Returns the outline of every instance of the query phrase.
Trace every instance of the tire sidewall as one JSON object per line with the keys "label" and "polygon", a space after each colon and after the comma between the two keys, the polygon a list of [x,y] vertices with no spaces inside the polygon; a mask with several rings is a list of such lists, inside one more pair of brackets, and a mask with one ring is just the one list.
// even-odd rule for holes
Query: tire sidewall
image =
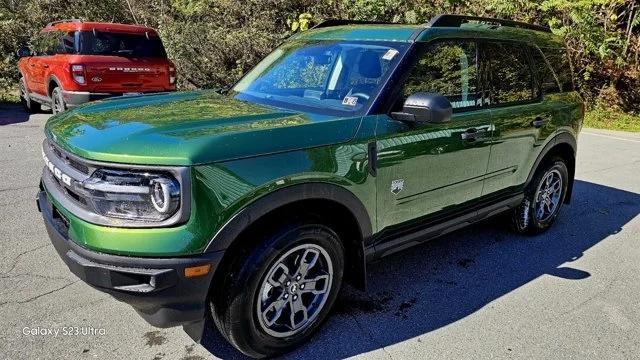
{"label": "tire sidewall", "polygon": [[[258,247],[249,257],[241,268],[228,311],[235,315],[230,330],[231,341],[247,355],[261,357],[284,352],[295,347],[304,342],[310,337],[326,318],[338,294],[342,281],[344,265],[344,250],[336,233],[326,226],[317,224],[308,223],[295,225],[276,233]],[[312,324],[298,334],[283,338],[276,338],[266,333],[260,325],[256,312],[256,306],[262,281],[276,260],[290,249],[300,245],[309,243],[322,247],[329,255],[333,268],[333,279],[327,300]],[[246,352],[247,348],[252,349],[255,353]]]}

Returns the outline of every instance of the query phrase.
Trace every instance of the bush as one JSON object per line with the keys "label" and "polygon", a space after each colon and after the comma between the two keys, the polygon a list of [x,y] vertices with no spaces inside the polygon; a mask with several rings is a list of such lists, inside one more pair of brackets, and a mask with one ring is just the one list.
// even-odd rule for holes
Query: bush
{"label": "bush", "polygon": [[301,0],[79,0],[0,0],[0,61],[0,93],[15,88],[18,76],[14,51],[25,43],[49,21],[77,17],[89,20],[145,24],[159,30],[169,55],[175,61],[179,74],[179,89],[218,88],[231,85],[260,59],[292,33],[292,24],[296,31],[327,18],[343,18],[413,23],[424,23],[437,13],[456,13],[507,18],[551,26],[554,32],[564,37],[570,50],[580,91],[590,104],[613,105],[626,112],[640,112],[640,37],[638,33],[640,4],[627,0],[435,0],[428,2],[416,0],[339,0],[323,1]]}

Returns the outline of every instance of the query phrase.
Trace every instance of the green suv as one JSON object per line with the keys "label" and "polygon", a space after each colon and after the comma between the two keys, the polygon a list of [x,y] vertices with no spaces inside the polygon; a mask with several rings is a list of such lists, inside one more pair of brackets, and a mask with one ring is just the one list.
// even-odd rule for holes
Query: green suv
{"label": "green suv", "polygon": [[226,92],[198,91],[114,98],[84,105],[51,118],[46,125],[43,157],[46,164],[37,201],[54,247],[73,273],[87,283],[134,307],[147,322],[158,327],[181,326],[197,342],[207,327],[216,327],[231,344],[248,356],[263,357],[282,353],[306,341],[326,318],[344,282],[364,289],[368,262],[501,213],[509,213],[514,231],[533,235],[549,228],[570,198],[574,179],[576,140],[584,115],[583,102],[572,86],[572,73],[563,42],[544,27],[502,20],[440,14],[425,25],[383,24],[329,20],[286,41]]}

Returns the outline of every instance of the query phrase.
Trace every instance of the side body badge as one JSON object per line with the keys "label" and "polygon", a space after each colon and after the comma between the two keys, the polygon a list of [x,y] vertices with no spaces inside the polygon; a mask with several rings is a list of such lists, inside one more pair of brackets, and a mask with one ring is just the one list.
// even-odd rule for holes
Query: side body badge
{"label": "side body badge", "polygon": [[402,191],[404,186],[404,179],[396,179],[398,180],[393,180],[391,184],[391,192],[395,195],[396,195]]}

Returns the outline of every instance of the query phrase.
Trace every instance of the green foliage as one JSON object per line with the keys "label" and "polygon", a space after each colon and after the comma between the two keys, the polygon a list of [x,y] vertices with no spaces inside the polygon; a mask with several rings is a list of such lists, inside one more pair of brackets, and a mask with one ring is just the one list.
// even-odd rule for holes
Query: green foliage
{"label": "green foliage", "polygon": [[615,130],[625,131],[640,132],[640,116],[629,113],[625,113],[618,110],[613,110],[609,108],[605,108],[602,106],[598,106],[586,113],[584,124],[585,127],[597,128]]}
{"label": "green foliage", "polygon": [[305,30],[321,20],[331,18],[386,21],[422,24],[438,13],[455,13],[506,18],[551,26],[554,32],[564,37],[571,55],[580,91],[589,104],[600,103],[620,110],[640,112],[640,0],[431,0],[333,0],[323,1],[301,0],[34,0],[1,0],[0,6],[0,93],[15,90],[19,75],[17,71],[15,52],[19,47],[29,43],[48,21],[78,17],[88,20],[146,24],[159,30],[170,58],[176,63],[180,89],[227,87],[231,84],[292,33]]}

